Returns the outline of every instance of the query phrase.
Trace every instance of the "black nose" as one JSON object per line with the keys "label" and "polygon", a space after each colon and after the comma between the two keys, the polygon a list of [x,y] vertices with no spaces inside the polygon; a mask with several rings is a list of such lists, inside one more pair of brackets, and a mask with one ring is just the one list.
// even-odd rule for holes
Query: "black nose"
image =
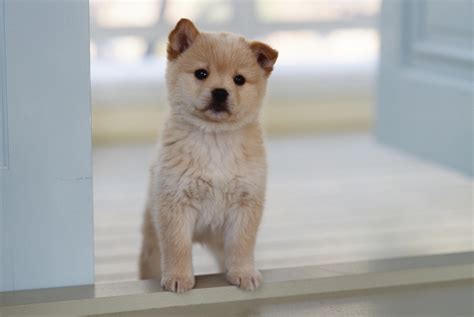
{"label": "black nose", "polygon": [[220,103],[225,102],[229,94],[228,93],[225,89],[219,88],[217,88],[212,91],[212,96],[214,101]]}

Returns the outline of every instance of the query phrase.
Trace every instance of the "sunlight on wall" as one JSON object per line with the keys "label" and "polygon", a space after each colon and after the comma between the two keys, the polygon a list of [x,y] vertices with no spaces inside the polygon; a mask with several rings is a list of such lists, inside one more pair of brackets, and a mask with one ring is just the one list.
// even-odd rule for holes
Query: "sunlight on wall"
{"label": "sunlight on wall", "polygon": [[310,21],[314,20],[325,21],[329,21],[344,17],[346,18],[355,16],[358,14],[369,14],[376,15],[379,9],[379,0],[347,0],[327,1],[315,0],[311,1],[305,0],[281,1],[267,0],[259,0],[257,3],[257,8],[260,15],[264,21],[293,22]]}
{"label": "sunlight on wall", "polygon": [[[373,59],[378,53],[378,33],[372,29],[358,29],[327,31],[313,30],[306,30],[284,31],[268,35],[265,39],[279,48],[280,52],[280,61],[289,61],[304,57],[306,61],[320,61],[329,57],[334,60],[351,61]],[[255,3],[257,18],[264,22],[272,22],[333,21],[339,19],[353,19],[360,15],[376,15],[379,9],[380,0],[340,1],[304,0],[288,1],[260,0]],[[162,4],[159,0],[140,1],[108,0],[110,1],[91,0],[91,11],[100,26],[117,28],[149,26],[158,22],[158,15]],[[230,0],[183,0],[179,1],[168,1],[165,12],[165,17],[168,23],[172,25],[183,16],[192,19],[205,16],[206,23],[218,22],[231,23],[233,13]],[[101,50],[104,58],[130,62],[142,59],[146,49],[145,44],[140,38],[130,35],[117,38],[112,37],[102,44]],[[166,40],[161,40],[153,52],[160,57],[164,56]],[[99,57],[96,42],[91,57],[94,59]],[[254,30],[257,35],[259,30]]]}
{"label": "sunlight on wall", "polygon": [[161,1],[141,1],[119,0],[90,0],[90,9],[97,18],[100,24],[104,26],[113,27],[142,26],[150,25],[156,22],[158,15]]}
{"label": "sunlight on wall", "polygon": [[190,19],[195,19],[204,14],[205,14],[207,22],[218,22],[229,21],[232,16],[232,10],[229,0],[213,0],[209,1],[195,0],[189,0],[185,1],[171,1],[167,7],[166,20],[171,23],[174,23],[184,16]]}
{"label": "sunlight on wall", "polygon": [[146,51],[147,47],[145,40],[139,37],[135,36],[125,36],[121,37],[117,37],[109,41],[105,46],[103,58],[108,59],[115,60],[121,62],[134,62],[138,61],[142,59]]}
{"label": "sunlight on wall", "polygon": [[303,64],[336,63],[345,63],[349,64],[353,63],[370,61],[377,58],[379,47],[379,39],[378,34],[375,30],[365,29],[351,29],[349,30],[339,30],[333,31],[325,35],[312,31],[291,31],[274,33],[268,36],[265,40],[279,50],[279,64],[283,63],[291,65]]}

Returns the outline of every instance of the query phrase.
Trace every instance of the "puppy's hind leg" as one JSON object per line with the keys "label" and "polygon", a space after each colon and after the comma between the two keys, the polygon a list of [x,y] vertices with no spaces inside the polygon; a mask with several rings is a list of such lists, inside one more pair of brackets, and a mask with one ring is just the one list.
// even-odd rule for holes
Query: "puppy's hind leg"
{"label": "puppy's hind leg", "polygon": [[145,213],[144,222],[142,231],[143,235],[142,247],[140,255],[139,266],[139,278],[144,279],[161,278],[161,267],[160,252],[158,236],[152,221],[150,210],[148,207]]}

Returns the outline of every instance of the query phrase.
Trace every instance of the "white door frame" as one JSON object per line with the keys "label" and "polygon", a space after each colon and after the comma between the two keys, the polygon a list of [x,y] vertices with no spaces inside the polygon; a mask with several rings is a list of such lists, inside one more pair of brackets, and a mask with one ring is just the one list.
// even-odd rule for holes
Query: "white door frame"
{"label": "white door frame", "polygon": [[93,221],[91,151],[89,33],[89,5],[87,0],[44,0],[38,1],[16,0],[0,0],[0,42],[4,41],[4,45],[0,45],[0,63],[5,82],[4,89],[0,89],[0,117],[2,134],[0,135],[0,196],[0,291],[89,284],[94,283]]}
{"label": "white door frame", "polygon": [[378,82],[378,98],[376,112],[376,135],[380,141],[469,175],[474,175],[473,156],[473,108],[474,93],[472,87],[472,76],[474,69],[474,62],[472,40],[474,29],[472,24],[473,6],[472,0],[445,1],[411,0],[384,1],[381,13],[381,58]]}

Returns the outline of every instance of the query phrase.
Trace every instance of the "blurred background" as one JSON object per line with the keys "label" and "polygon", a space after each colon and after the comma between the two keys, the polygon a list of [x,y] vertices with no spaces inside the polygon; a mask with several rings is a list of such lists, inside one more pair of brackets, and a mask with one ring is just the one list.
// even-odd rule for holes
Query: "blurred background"
{"label": "blurred background", "polygon": [[[279,51],[279,58],[270,79],[263,117],[270,165],[267,205],[257,248],[257,264],[261,269],[468,250],[472,249],[471,230],[472,185],[469,179],[452,171],[392,150],[375,142],[372,136],[380,40],[379,29],[381,0],[203,0],[90,0],[92,102],[96,271],[96,283],[137,279],[137,257],[140,246],[140,226],[147,185],[149,161],[168,108],[164,81],[167,35],[181,17],[192,19],[201,31],[229,31],[266,42]],[[194,253],[196,274],[217,272],[217,267],[205,250],[197,246]]]}
{"label": "blurred background", "polygon": [[117,0],[92,0],[90,8],[91,14],[91,67],[92,73],[93,131],[95,144],[154,141],[163,121],[163,115],[167,108],[164,81],[167,35],[181,17],[191,18],[202,31],[229,31],[242,34],[251,39],[258,39],[268,43],[278,49],[280,55],[272,77],[264,115],[264,122],[267,133],[283,135],[335,131],[366,131],[372,126],[372,106],[374,90],[374,76],[378,58],[379,40],[377,29],[377,17],[380,5],[379,0],[345,1],[287,1],[257,0],[253,1],[223,0],[202,1],[194,0],[141,0],[137,1]]}

